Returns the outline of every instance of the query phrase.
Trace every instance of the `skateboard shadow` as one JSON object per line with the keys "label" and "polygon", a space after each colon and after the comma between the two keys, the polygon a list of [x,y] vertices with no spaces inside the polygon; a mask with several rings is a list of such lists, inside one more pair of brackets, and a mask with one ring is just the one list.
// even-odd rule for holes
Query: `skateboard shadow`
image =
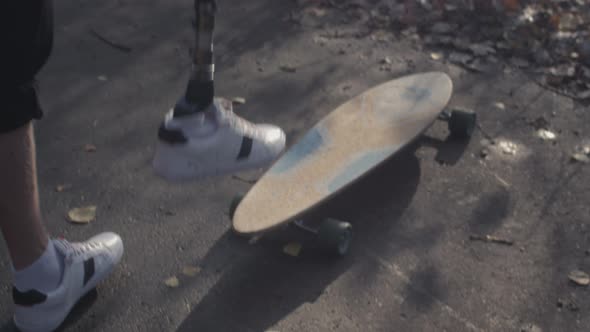
{"label": "skateboard shadow", "polygon": [[[309,214],[309,218],[331,217],[349,221],[353,224],[355,236],[349,255],[337,258],[322,254],[313,247],[310,236],[292,228],[281,229],[260,240],[256,245],[249,245],[246,239],[241,239],[229,232],[217,241],[200,264],[204,266],[219,260],[219,256],[230,246],[243,257],[233,261],[233,266],[225,270],[217,282],[192,310],[176,331],[266,331],[306,304],[315,302],[336,279],[357,263],[366,262],[366,257],[362,249],[369,247],[376,251],[391,243],[391,230],[395,228],[400,217],[409,206],[416,191],[420,176],[419,162],[411,150],[406,150],[391,158],[365,177]],[[287,256],[281,252],[287,241],[299,241],[303,242],[303,249],[298,257]],[[353,291],[360,291],[368,285],[360,284]],[[377,270],[370,270],[362,272],[376,274]]]}
{"label": "skateboard shadow", "polygon": [[9,321],[9,322],[4,323],[4,325],[0,326],[0,332],[18,332],[18,330],[14,324],[13,321]]}
{"label": "skateboard shadow", "polygon": [[422,135],[419,140],[419,143],[436,149],[437,153],[435,159],[438,163],[452,166],[456,164],[461,158],[466,150],[471,140],[456,139],[449,135],[445,140],[438,139],[430,136]]}

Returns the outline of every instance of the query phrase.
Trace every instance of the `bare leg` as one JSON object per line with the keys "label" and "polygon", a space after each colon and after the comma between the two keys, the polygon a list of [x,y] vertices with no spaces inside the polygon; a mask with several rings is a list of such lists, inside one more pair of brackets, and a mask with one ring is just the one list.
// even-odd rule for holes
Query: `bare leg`
{"label": "bare leg", "polygon": [[[63,322],[78,299],[94,287],[111,272],[122,257],[123,247],[120,237],[113,233],[104,233],[92,238],[87,242],[71,244],[64,240],[50,240],[42,223],[38,195],[33,127],[31,122],[15,130],[0,134],[0,202],[0,226],[9,250],[15,271],[12,295],[14,306],[14,322],[20,331],[53,331]],[[85,255],[75,255],[74,251]],[[68,257],[67,261],[63,262],[63,257]],[[70,277],[62,278],[66,273]]]}
{"label": "bare leg", "polygon": [[53,331],[61,324],[77,301],[110,273],[123,256],[123,245],[119,236],[113,233],[103,233],[85,242],[70,243],[62,239],[51,239],[43,224],[40,208],[36,164],[36,152],[32,119],[39,119],[42,114],[34,84],[34,77],[47,61],[52,46],[52,19],[51,0],[12,2],[2,14],[3,21],[7,21],[14,28],[11,37],[4,40],[8,46],[2,56],[2,72],[0,97],[4,108],[0,110],[0,229],[8,249],[14,269],[12,295],[14,307],[14,322],[19,331]]}
{"label": "bare leg", "polygon": [[34,138],[33,127],[30,123],[18,129],[7,133],[0,134],[0,184],[0,227],[4,237],[15,269],[20,270],[31,264],[43,254],[47,245],[48,235],[42,223],[38,195]]}

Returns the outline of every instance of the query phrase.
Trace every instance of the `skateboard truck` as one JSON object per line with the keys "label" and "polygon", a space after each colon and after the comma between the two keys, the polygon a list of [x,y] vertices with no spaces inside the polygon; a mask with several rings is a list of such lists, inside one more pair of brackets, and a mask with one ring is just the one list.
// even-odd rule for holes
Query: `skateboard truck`
{"label": "skateboard truck", "polygon": [[438,117],[439,120],[445,121],[448,123],[448,127],[452,137],[459,139],[467,139],[471,137],[475,128],[476,124],[476,113],[472,111],[463,109],[454,109],[450,111],[446,109],[440,113]]}
{"label": "skateboard truck", "polygon": [[[306,224],[304,220],[298,219],[290,223],[297,228],[309,233],[314,234],[321,248],[329,254],[334,254],[339,256],[343,256],[348,253],[352,240],[352,225],[347,222],[331,218],[326,218],[321,222],[317,228]],[[244,196],[239,194],[234,197],[230,205],[229,212],[230,219],[233,219],[234,213]]]}

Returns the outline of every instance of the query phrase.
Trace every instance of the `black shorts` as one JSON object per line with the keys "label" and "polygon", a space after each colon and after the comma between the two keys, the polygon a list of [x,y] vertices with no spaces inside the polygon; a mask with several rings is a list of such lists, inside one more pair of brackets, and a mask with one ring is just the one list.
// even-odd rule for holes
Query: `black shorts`
{"label": "black shorts", "polygon": [[0,3],[0,42],[2,46],[0,53],[0,133],[7,132],[19,128],[34,119],[42,118],[42,110],[39,104],[35,77],[47,61],[51,52],[53,41],[53,13],[51,0],[5,0]]}

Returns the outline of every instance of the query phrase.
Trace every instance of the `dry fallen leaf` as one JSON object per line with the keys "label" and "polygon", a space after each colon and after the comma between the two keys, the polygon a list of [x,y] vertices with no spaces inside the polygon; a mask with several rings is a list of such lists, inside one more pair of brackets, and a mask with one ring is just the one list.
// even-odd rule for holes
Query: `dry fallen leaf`
{"label": "dry fallen leaf", "polygon": [[308,12],[316,17],[324,17],[326,14],[326,10],[321,8],[315,7],[313,7],[308,9]]}
{"label": "dry fallen leaf", "polygon": [[171,288],[177,288],[179,285],[180,284],[178,278],[175,276],[169,278],[164,281],[165,285]]}
{"label": "dry fallen leaf", "polygon": [[571,281],[576,284],[582,286],[588,286],[590,283],[590,276],[586,273],[582,271],[577,270],[573,270],[575,271],[570,272],[569,276],[568,276]]}
{"label": "dry fallen leaf", "polygon": [[498,143],[498,145],[499,147],[504,154],[511,155],[515,155],[517,152],[518,148],[516,144],[512,142],[506,141],[502,141]]}
{"label": "dry fallen leaf", "polygon": [[182,273],[186,276],[191,277],[193,277],[200,273],[201,269],[201,268],[193,266],[185,266],[183,269]]}
{"label": "dry fallen leaf", "polygon": [[89,223],[95,219],[97,207],[95,206],[86,206],[88,207],[74,208],[68,212],[68,220],[73,223],[81,224],[85,224]]}
{"label": "dry fallen leaf", "polygon": [[506,109],[506,107],[504,103],[500,102],[496,102],[494,105],[497,109],[504,110]]}
{"label": "dry fallen leaf", "polygon": [[588,155],[581,153],[575,153],[570,157],[575,161],[584,163],[588,163],[590,162],[590,158]]}
{"label": "dry fallen leaf", "polygon": [[87,152],[96,152],[97,150],[96,146],[92,144],[87,144],[84,146],[84,150]]}
{"label": "dry fallen leaf", "polygon": [[479,235],[470,235],[469,238],[473,241],[480,241],[508,245],[510,246],[514,244],[514,241],[490,235],[481,236]]}
{"label": "dry fallen leaf", "polygon": [[64,192],[64,191],[69,189],[70,187],[71,189],[71,185],[67,184],[64,184],[56,186],[55,191],[58,192]]}
{"label": "dry fallen leaf", "polygon": [[236,97],[232,99],[232,103],[237,104],[244,104],[246,103],[246,99],[242,97]]}
{"label": "dry fallen leaf", "polygon": [[567,65],[563,65],[552,67],[549,69],[549,73],[555,76],[562,77],[574,77],[576,73],[576,67],[572,65],[566,64]]}
{"label": "dry fallen leaf", "polygon": [[539,129],[537,132],[537,136],[544,140],[555,140],[557,136],[556,134],[548,130],[544,129]]}
{"label": "dry fallen leaf", "polygon": [[443,54],[439,52],[434,52],[430,54],[431,58],[434,60],[439,60],[443,58]]}
{"label": "dry fallen leaf", "polygon": [[504,187],[509,188],[512,186],[505,180],[496,174],[494,174],[494,176]]}
{"label": "dry fallen leaf", "polygon": [[288,244],[283,248],[283,252],[288,255],[295,257],[298,257],[301,251],[302,247],[301,243],[299,243],[293,242]]}

